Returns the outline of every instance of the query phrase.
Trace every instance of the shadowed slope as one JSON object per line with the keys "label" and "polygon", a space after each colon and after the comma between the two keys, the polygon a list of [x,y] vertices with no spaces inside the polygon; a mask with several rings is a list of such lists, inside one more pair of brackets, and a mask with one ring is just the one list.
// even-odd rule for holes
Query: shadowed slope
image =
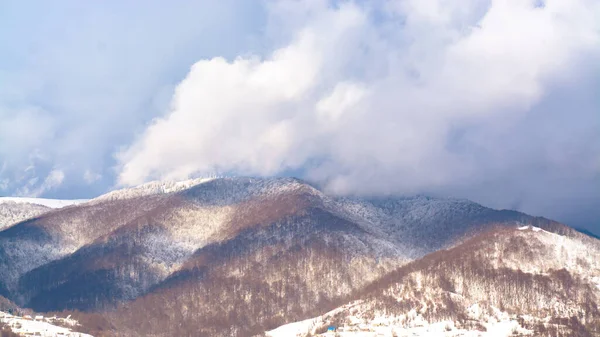
{"label": "shadowed slope", "polygon": [[3,295],[20,302],[17,290],[18,279],[27,272],[55,260],[68,256],[85,245],[161,205],[164,199],[160,196],[150,196],[142,199],[92,204],[85,204],[56,210],[7,228],[0,232],[0,287]]}

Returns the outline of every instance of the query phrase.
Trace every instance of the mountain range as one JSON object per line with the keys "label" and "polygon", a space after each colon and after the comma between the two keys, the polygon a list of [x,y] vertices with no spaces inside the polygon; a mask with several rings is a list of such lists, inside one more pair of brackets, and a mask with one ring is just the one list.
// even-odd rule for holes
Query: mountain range
{"label": "mountain range", "polygon": [[596,336],[600,335],[600,241],[558,222],[509,210],[494,210],[467,200],[422,197],[340,197],[328,195],[306,182],[292,178],[237,178],[195,179],[176,183],[155,182],[109,193],[94,199],[60,203],[54,208],[27,202],[0,202],[0,295],[17,306],[35,311],[77,316],[84,331],[95,336],[300,336],[326,334],[329,327],[342,336],[431,336]]}

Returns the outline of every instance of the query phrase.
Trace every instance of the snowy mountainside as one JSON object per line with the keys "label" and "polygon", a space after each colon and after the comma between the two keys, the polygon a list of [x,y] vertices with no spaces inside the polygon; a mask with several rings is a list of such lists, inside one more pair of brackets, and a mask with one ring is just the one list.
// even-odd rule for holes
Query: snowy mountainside
{"label": "snowy mountainside", "polygon": [[51,262],[69,255],[86,245],[127,223],[161,206],[164,200],[154,197],[148,197],[143,200],[100,203],[96,204],[86,203],[54,210],[42,214],[4,229],[0,233],[0,295],[7,297],[19,302],[17,290],[20,277],[27,272]]}
{"label": "snowy mountainside", "polygon": [[[380,233],[395,241],[396,245],[403,248],[408,256],[412,258],[417,258],[438,249],[449,247],[473,229],[494,221],[494,217],[499,212],[466,200],[429,198],[424,196],[411,197],[370,199],[350,198],[340,198],[335,200],[333,207],[349,218],[363,225],[369,230]],[[501,220],[502,222],[513,221],[517,224],[517,218],[507,213]],[[419,245],[411,245],[410,242],[419,241]]]}
{"label": "snowy mountainside", "polygon": [[[442,320],[432,323],[427,322],[416,310],[410,311],[404,316],[400,318],[384,314],[378,315],[369,314],[369,318],[365,320],[362,316],[364,312],[364,303],[359,300],[349,304],[333,310],[321,316],[285,325],[264,333],[268,337],[303,337],[308,336],[371,337],[435,337],[493,337],[532,336],[534,331],[522,327],[517,319],[499,310],[495,310],[492,315],[487,316],[477,328],[457,326],[453,320]],[[481,318],[478,314],[478,306],[474,305],[469,311],[468,319],[475,321]],[[411,319],[413,324],[405,326],[401,323],[404,317]],[[336,325],[342,315],[346,320],[347,324]],[[323,332],[330,327],[335,327],[334,332]]]}
{"label": "snowy mountainside", "polygon": [[[159,336],[175,335],[246,336],[272,329],[285,323],[315,316],[352,296],[369,284],[408,264],[438,250],[458,247],[496,226],[515,230],[519,227],[536,226],[548,233],[579,240],[583,237],[562,224],[512,211],[498,211],[464,200],[421,197],[387,198],[340,198],[327,195],[302,180],[291,178],[218,178],[193,180],[177,183],[156,182],[109,193],[89,202],[48,212],[0,231],[0,293],[20,305],[39,311],[75,309],[91,312],[106,312],[106,318],[124,335],[153,334]],[[169,310],[160,310],[164,302]]]}
{"label": "snowy mountainside", "polygon": [[[160,283],[150,292],[120,307],[110,319],[120,330],[128,333],[190,336],[192,331],[201,336],[251,336],[264,330],[265,326],[283,321],[282,315],[289,317],[300,317],[314,311],[318,307],[347,295],[395,268],[406,263],[393,245],[328,212],[316,209],[305,209],[282,218],[273,223],[246,228],[233,238],[209,245],[198,250],[186,262],[182,268]],[[135,324],[137,317],[152,317],[157,313],[152,309],[166,298],[176,299],[169,312],[163,313],[162,320],[151,320],[141,328]],[[179,321],[194,322],[193,326],[183,325]],[[177,295],[184,293],[185,297]]]}
{"label": "snowy mountainside", "polygon": [[72,330],[80,324],[71,318],[46,317],[42,315],[29,315],[19,316],[0,311],[0,325],[3,324],[11,329],[12,333],[16,334],[19,336],[43,336],[86,337],[94,337],[90,335]]}
{"label": "snowy mountainside", "polygon": [[284,325],[267,333],[271,337],[319,335],[329,326],[335,326],[340,336],[550,336],[595,336],[600,334],[600,241],[574,238],[556,234],[530,225],[514,229],[502,229],[479,235],[452,249],[434,253],[403,267],[379,280],[355,296],[354,300],[323,315],[310,319]]}
{"label": "snowy mountainside", "polygon": [[88,200],[64,200],[52,199],[32,198],[10,197],[0,197],[0,230],[14,224],[40,215],[54,209],[80,204]]}
{"label": "snowy mountainside", "polygon": [[8,227],[16,223],[38,216],[52,210],[49,208],[44,206],[33,204],[19,203],[9,202],[0,203],[0,230],[6,227]]}
{"label": "snowy mountainside", "polygon": [[[151,211],[149,215],[135,219],[70,254],[22,274],[19,279],[19,302],[39,310],[61,310],[67,302],[72,307],[84,310],[98,309],[132,299],[175,279],[181,281],[186,273],[194,274],[198,264],[208,253],[214,261],[220,261],[222,255],[245,265],[254,252],[271,246],[269,254],[281,254],[280,260],[290,251],[313,244],[336,255],[345,256],[357,265],[353,269],[342,263],[331,271],[332,277],[348,278],[347,289],[339,288],[343,295],[381,274],[407,262],[401,250],[387,240],[364,231],[352,223],[338,217],[323,209],[314,200],[319,192],[294,179],[224,179],[198,185],[181,193],[162,197],[162,206]],[[264,266],[266,274],[279,272],[272,263]],[[230,270],[222,270],[218,264],[210,263],[217,269],[214,273],[236,273]],[[319,261],[321,252],[306,258]],[[317,283],[309,282],[307,291],[313,291]],[[259,265],[266,262],[263,257],[257,257]],[[367,271],[369,276],[357,277]],[[322,233],[318,240],[314,235]]]}
{"label": "snowy mountainside", "polygon": [[554,221],[540,217],[534,217],[516,211],[491,209],[465,199],[437,198],[422,196],[409,197],[363,198],[336,198],[325,202],[331,211],[359,225],[367,231],[385,237],[404,251],[404,255],[410,259],[416,259],[434,251],[451,248],[472,236],[487,230],[494,226],[507,226],[513,228],[525,225],[535,226],[571,237],[588,238],[576,230]]}

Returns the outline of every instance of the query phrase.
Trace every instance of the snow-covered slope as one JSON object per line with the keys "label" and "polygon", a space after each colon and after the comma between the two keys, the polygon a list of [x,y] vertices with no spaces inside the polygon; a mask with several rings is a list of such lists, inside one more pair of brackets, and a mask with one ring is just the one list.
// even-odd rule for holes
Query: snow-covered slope
{"label": "snow-covered slope", "polygon": [[51,199],[33,198],[11,197],[0,197],[0,230],[22,221],[36,217],[55,209],[59,209],[64,207],[76,205],[86,202],[88,200],[63,200]]}
{"label": "snow-covered slope", "polygon": [[523,226],[516,229],[505,228],[477,236],[450,250],[437,252],[403,267],[368,287],[354,301],[314,318],[282,326],[267,333],[271,337],[321,335],[330,326],[335,326],[339,336],[569,336],[594,336],[600,333],[600,289],[598,283],[600,279],[600,242],[586,237],[568,237],[530,226]]}
{"label": "snow-covered slope", "polygon": [[389,238],[399,247],[401,247],[407,256],[414,259],[436,250],[450,247],[470,231],[485,228],[481,225],[492,223],[498,219],[501,223],[514,222],[515,226],[523,215],[516,212],[502,212],[490,209],[470,201],[461,199],[437,198],[432,198],[424,196],[415,197],[363,198],[337,198],[331,204],[332,209],[341,215],[359,224],[367,230]]}
{"label": "snow-covered slope", "polygon": [[78,322],[70,318],[46,317],[39,315],[31,315],[17,316],[4,312],[0,312],[0,323],[4,324],[10,328],[13,332],[20,336],[29,336],[52,337],[60,336],[69,337],[93,337],[90,335],[71,330],[78,325]]}
{"label": "snow-covered slope", "polygon": [[23,203],[5,202],[0,204],[0,231],[4,228],[25,220],[38,216],[51,210],[50,208],[44,206],[33,204]]}
{"label": "snow-covered slope", "polygon": [[[365,303],[360,300],[333,310],[321,316],[303,321],[288,324],[267,332],[266,337],[304,337],[308,336],[341,337],[471,337],[499,337],[522,336],[535,336],[534,331],[521,326],[516,316],[512,316],[500,310],[496,310],[484,319],[478,314],[478,305],[471,306],[466,319],[481,323],[477,328],[465,327],[456,324],[454,320],[441,320],[430,323],[420,315],[416,310],[410,311],[405,316],[399,317],[392,315],[369,315],[368,319],[364,318]],[[404,325],[402,319],[406,317],[413,320],[411,325]],[[339,317],[343,317],[347,320],[344,324],[338,325]],[[329,327],[333,327],[333,331],[325,332]]]}

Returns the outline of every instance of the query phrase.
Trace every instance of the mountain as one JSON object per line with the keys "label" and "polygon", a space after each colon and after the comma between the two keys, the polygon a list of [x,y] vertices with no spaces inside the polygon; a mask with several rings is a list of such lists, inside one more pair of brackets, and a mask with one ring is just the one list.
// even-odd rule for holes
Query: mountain
{"label": "mountain", "polygon": [[[380,257],[382,261],[365,261],[373,277],[386,270],[386,264],[397,265],[407,261],[401,251],[391,243],[324,209],[322,193],[296,180],[223,179],[203,183],[185,191],[100,203],[90,202],[83,208],[72,209],[68,214],[55,214],[17,227],[42,228],[53,237],[44,241],[49,243],[60,242],[57,246],[71,250],[49,263],[26,263],[37,268],[20,271],[12,296],[19,299],[19,303],[41,310],[57,310],[68,308],[87,310],[103,308],[139,296],[153,287],[160,288],[160,283],[182,280],[186,272],[195,270],[202,256],[210,253],[218,257],[232,255],[239,249],[242,255],[277,242],[286,245],[280,249],[284,251],[294,245],[297,250],[304,243],[297,240],[324,239],[314,237],[325,224],[330,226],[320,231],[328,235],[338,232],[346,241],[338,244],[358,260],[364,255],[370,258]],[[93,233],[90,213],[97,208],[114,215],[125,202],[124,210],[147,208],[139,217],[128,212],[120,224],[98,233]],[[75,223],[82,215],[86,215],[86,237],[78,241],[80,248],[70,242],[75,233],[64,236],[51,230],[70,222]],[[95,229],[104,226],[99,221],[110,220],[99,216]],[[252,238],[261,229],[265,237]],[[0,238],[12,233],[0,233]],[[20,267],[25,263],[11,263]],[[335,223],[340,223],[340,228],[335,228]],[[60,221],[53,219],[60,216]]]}
{"label": "mountain", "polygon": [[559,223],[513,211],[490,209],[466,200],[442,199],[425,197],[343,198],[329,196],[301,180],[290,178],[215,178],[173,183],[154,182],[137,187],[116,191],[81,204],[51,211],[19,223],[0,231],[0,294],[21,306],[38,311],[79,310],[88,313],[101,313],[116,334],[127,336],[151,335],[162,336],[252,336],[288,323],[316,316],[343,303],[368,287],[437,253],[459,248],[496,228],[515,229],[525,226],[533,226],[567,238],[587,237]]}
{"label": "mountain", "polygon": [[4,228],[27,219],[35,217],[55,209],[78,204],[85,202],[87,200],[60,200],[52,199],[30,198],[6,197],[0,197],[0,229]]}
{"label": "mountain", "polygon": [[348,300],[348,303],[314,318],[282,326],[267,333],[270,337],[318,335],[332,325],[345,336],[374,336],[378,334],[393,336],[417,335],[422,336],[512,336],[516,335],[547,336],[600,336],[600,241],[581,235],[560,235],[530,226],[518,228],[495,228],[472,238],[452,249],[438,251],[400,268],[371,284]]}

